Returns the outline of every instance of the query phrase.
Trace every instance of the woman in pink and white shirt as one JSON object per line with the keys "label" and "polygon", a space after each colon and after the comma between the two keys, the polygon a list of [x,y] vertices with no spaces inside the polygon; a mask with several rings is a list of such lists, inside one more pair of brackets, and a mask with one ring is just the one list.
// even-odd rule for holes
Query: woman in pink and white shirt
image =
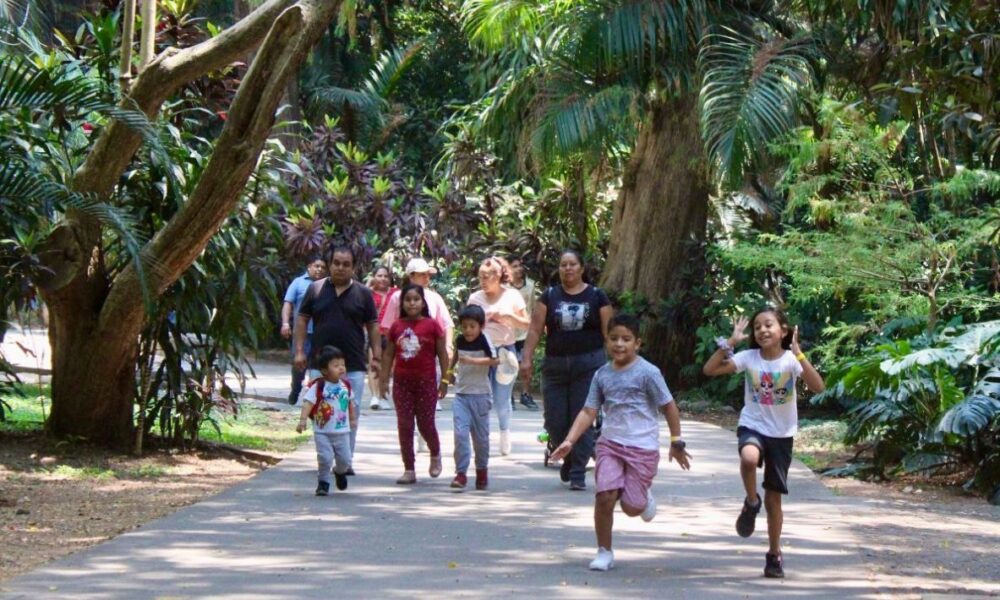
{"label": "woman in pink and white shirt", "polygon": [[[530,325],[530,320],[523,297],[519,292],[504,285],[511,281],[510,267],[505,259],[497,257],[489,257],[481,263],[478,273],[480,290],[473,293],[468,300],[468,304],[482,307],[486,315],[486,323],[484,331],[499,353],[502,349],[515,354],[516,329],[524,329]],[[493,403],[499,419],[501,454],[508,455],[511,451],[510,431],[511,401],[511,392],[515,381],[500,383],[497,379],[497,368],[492,368],[490,377],[493,395]]]}

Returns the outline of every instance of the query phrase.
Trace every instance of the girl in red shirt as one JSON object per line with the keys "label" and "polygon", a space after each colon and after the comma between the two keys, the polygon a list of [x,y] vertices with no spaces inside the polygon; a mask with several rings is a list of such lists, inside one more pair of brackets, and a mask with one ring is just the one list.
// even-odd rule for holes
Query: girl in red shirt
{"label": "girl in red shirt", "polygon": [[397,480],[398,484],[415,484],[414,424],[426,441],[431,455],[430,477],[438,477],[442,469],[440,442],[434,419],[437,399],[445,395],[448,386],[444,380],[438,386],[435,356],[443,374],[448,370],[448,361],[445,333],[437,322],[430,318],[422,287],[410,283],[401,290],[400,319],[390,327],[386,337],[387,343],[383,356],[379,391],[384,397],[387,393],[390,372],[394,379],[393,394],[401,453],[404,465],[404,474]]}

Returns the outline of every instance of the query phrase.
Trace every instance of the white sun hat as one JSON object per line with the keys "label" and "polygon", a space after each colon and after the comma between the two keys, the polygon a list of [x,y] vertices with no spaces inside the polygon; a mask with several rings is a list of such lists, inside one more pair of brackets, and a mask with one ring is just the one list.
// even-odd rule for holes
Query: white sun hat
{"label": "white sun hat", "polygon": [[437,273],[437,269],[429,265],[425,259],[421,258],[413,258],[408,261],[405,270],[405,274],[408,275],[415,273],[426,273],[435,274]]}
{"label": "white sun hat", "polygon": [[496,369],[496,379],[499,384],[504,385],[509,384],[515,380],[519,371],[519,362],[515,353],[505,348],[501,347],[498,351],[498,355],[499,363]]}

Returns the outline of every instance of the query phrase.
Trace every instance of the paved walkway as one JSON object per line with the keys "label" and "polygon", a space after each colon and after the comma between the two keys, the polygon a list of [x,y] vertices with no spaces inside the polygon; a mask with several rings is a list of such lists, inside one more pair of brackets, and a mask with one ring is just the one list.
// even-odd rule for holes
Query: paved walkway
{"label": "paved walkway", "polygon": [[491,491],[454,493],[449,488],[451,433],[449,412],[438,413],[445,451],[445,474],[434,480],[426,476],[427,454],[418,455],[418,485],[401,487],[392,483],[401,471],[392,412],[364,414],[354,477],[349,490],[324,498],[313,497],[315,462],[311,442],[275,467],[212,498],[0,586],[2,598],[221,598],[258,599],[396,597],[531,597],[600,598],[611,594],[667,598],[839,598],[873,597],[853,536],[839,526],[842,510],[855,510],[848,502],[829,493],[802,464],[794,465],[791,475],[792,494],[786,507],[786,580],[765,580],[761,575],[766,542],[761,532],[747,540],[735,536],[733,523],[740,501],[733,434],[713,426],[687,421],[685,431],[694,459],[692,472],[684,473],[664,460],[654,486],[661,511],[651,524],[616,514],[615,544],[617,567],[609,573],[591,573],[586,567],[594,552],[591,493],[570,492],[559,483],[557,469],[542,467],[542,446],[532,439],[540,427],[540,414],[520,412],[515,415],[515,453],[491,459]]}
{"label": "paved walkway", "polygon": [[[418,455],[418,485],[401,487],[393,483],[401,471],[393,412],[364,412],[351,488],[326,498],[315,498],[315,457],[311,442],[271,469],[210,499],[1,585],[0,598],[37,600],[43,598],[220,598],[245,599],[401,597],[507,597],[601,598],[611,595],[669,598],[875,598],[853,534],[843,526],[843,515],[857,516],[867,510],[861,503],[832,495],[802,464],[794,463],[785,515],[786,580],[766,580],[761,575],[766,544],[764,515],[758,521],[758,533],[748,540],[737,537],[732,526],[741,501],[734,434],[710,425],[685,421],[684,428],[694,460],[692,472],[685,473],[664,458],[654,486],[660,513],[651,524],[616,513],[615,544],[617,567],[606,574],[586,570],[594,551],[591,493],[570,492],[559,482],[557,469],[542,466],[542,446],[533,439],[542,426],[539,412],[515,412],[513,455],[491,458],[490,492],[451,492],[451,415],[448,402],[437,418],[444,448],[445,472],[438,480],[426,477],[427,454]],[[247,391],[253,397],[285,399],[289,371],[285,365],[261,363]],[[17,343],[42,345],[34,351],[44,359],[47,345],[39,332],[16,333],[5,340],[4,352]]]}

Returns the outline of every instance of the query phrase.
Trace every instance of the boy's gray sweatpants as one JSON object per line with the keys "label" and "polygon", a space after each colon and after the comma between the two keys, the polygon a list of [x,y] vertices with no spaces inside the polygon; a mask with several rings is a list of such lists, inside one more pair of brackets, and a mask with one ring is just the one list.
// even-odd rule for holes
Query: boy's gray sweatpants
{"label": "boy's gray sweatpants", "polygon": [[453,406],[454,430],[454,457],[456,465],[456,473],[466,473],[470,463],[471,454],[470,441],[470,433],[474,447],[476,469],[486,469],[488,465],[489,451],[489,419],[492,402],[492,394],[456,394]]}
{"label": "boy's gray sweatpants", "polygon": [[351,437],[348,432],[332,433],[314,432],[314,437],[317,454],[318,468],[318,478],[319,482],[331,483],[331,469],[340,474],[345,473],[351,466],[352,457],[351,452]]}

